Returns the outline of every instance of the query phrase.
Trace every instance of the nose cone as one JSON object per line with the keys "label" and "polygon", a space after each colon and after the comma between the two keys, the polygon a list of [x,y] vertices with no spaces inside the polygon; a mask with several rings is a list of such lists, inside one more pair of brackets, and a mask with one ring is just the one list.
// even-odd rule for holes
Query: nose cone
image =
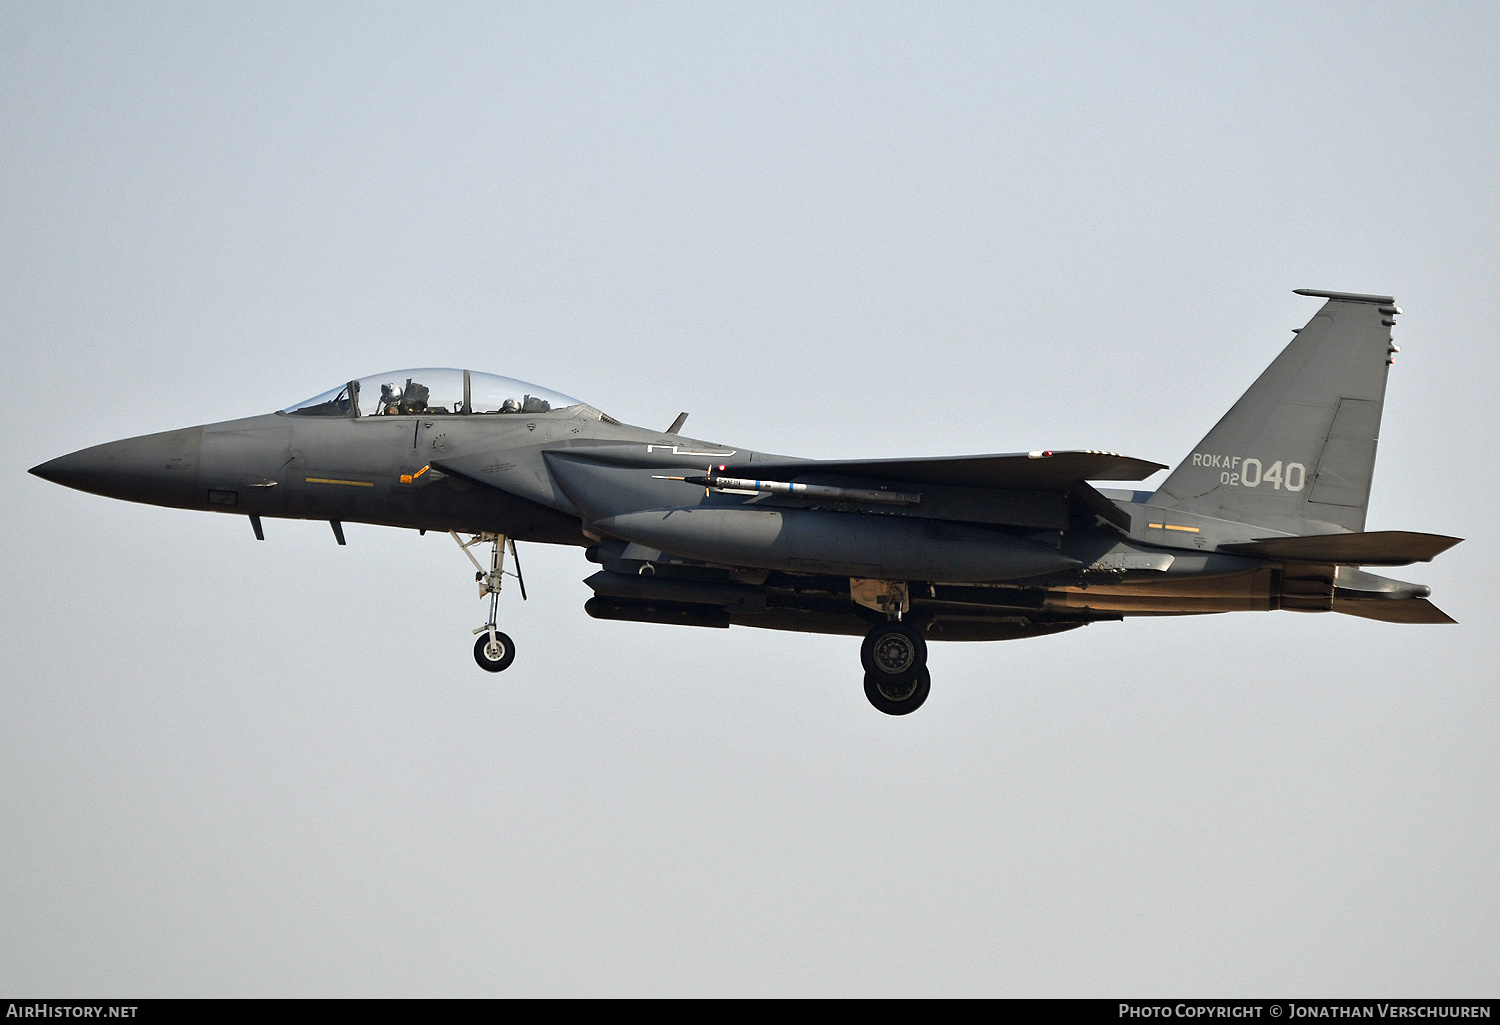
{"label": "nose cone", "polygon": [[167,506],[196,507],[206,504],[199,494],[199,462],[202,428],[192,428],[138,437],[92,447],[57,458],[32,468],[29,472],[44,479],[76,489],[119,499]]}

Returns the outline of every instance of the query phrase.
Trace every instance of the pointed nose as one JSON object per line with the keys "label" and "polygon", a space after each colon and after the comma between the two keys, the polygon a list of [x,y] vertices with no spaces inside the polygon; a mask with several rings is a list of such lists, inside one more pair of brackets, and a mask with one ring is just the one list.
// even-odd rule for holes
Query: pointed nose
{"label": "pointed nose", "polygon": [[124,500],[179,507],[196,507],[204,504],[199,495],[198,474],[202,430],[199,426],[186,429],[138,437],[96,446],[56,458],[32,468],[29,472],[46,480],[80,490]]}

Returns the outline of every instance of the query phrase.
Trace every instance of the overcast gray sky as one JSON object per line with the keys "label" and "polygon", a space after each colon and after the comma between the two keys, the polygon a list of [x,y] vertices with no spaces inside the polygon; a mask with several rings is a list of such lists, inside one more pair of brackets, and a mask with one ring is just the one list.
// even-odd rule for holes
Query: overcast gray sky
{"label": "overcast gray sky", "polygon": [[[1500,983],[1500,706],[1496,657],[1496,325],[1500,320],[1500,8],[1492,4],[361,4],[0,3],[0,341],[13,424],[0,478],[4,651],[0,702],[0,991],[76,995],[954,994],[959,995],[1494,995]],[[1368,526],[1468,537],[1436,563],[1408,570],[1461,625],[1407,628],[1334,615],[1248,614],[1106,624],[1031,642],[933,646],[933,695],[917,716],[889,719],[865,703],[853,639],[596,622],[586,616],[581,552],[522,546],[531,600],[501,605],[518,661],[499,678],[473,666],[469,631],[485,617],[468,564],[446,538],[351,524],[339,549],[325,524],[271,521],[259,545],[243,519],[109,502],[28,477],[26,467],[92,443],[277,409],[359,374],[444,364],[508,374],[579,397],[624,420],[663,427],[685,408],[695,437],[822,457],[1101,448],[1175,464],[1318,308],[1297,287],[1392,293],[1403,306]]]}

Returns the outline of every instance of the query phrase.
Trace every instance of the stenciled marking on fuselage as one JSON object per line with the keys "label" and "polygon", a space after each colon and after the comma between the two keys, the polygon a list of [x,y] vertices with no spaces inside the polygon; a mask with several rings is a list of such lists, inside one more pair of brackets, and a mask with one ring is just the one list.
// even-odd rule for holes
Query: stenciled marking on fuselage
{"label": "stenciled marking on fuselage", "polygon": [[695,450],[676,445],[652,444],[646,444],[648,453],[660,449],[670,451],[673,455],[691,456],[728,457],[736,454],[737,450],[719,451],[703,451]]}
{"label": "stenciled marking on fuselage", "polygon": [[1276,460],[1267,468],[1261,459],[1253,457],[1232,456],[1194,452],[1191,457],[1191,465],[1220,469],[1220,484],[1255,488],[1268,483],[1275,491],[1284,488],[1291,492],[1300,492],[1305,488],[1306,469],[1303,463]]}
{"label": "stenciled marking on fuselage", "polygon": [[309,483],[366,487],[374,487],[374,482],[326,478],[306,477],[305,481]]}

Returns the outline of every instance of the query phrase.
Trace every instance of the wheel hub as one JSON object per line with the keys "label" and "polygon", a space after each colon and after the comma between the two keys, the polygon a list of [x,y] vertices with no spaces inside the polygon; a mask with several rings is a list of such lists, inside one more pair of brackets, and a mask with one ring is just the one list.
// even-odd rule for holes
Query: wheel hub
{"label": "wheel hub", "polygon": [[909,700],[917,691],[919,678],[913,677],[910,681],[898,684],[885,681],[876,682],[876,687],[882,697],[888,700],[897,702]]}
{"label": "wheel hub", "polygon": [[907,636],[893,632],[878,639],[873,651],[874,660],[879,671],[885,675],[898,676],[905,673],[913,666],[917,654],[915,646]]}

